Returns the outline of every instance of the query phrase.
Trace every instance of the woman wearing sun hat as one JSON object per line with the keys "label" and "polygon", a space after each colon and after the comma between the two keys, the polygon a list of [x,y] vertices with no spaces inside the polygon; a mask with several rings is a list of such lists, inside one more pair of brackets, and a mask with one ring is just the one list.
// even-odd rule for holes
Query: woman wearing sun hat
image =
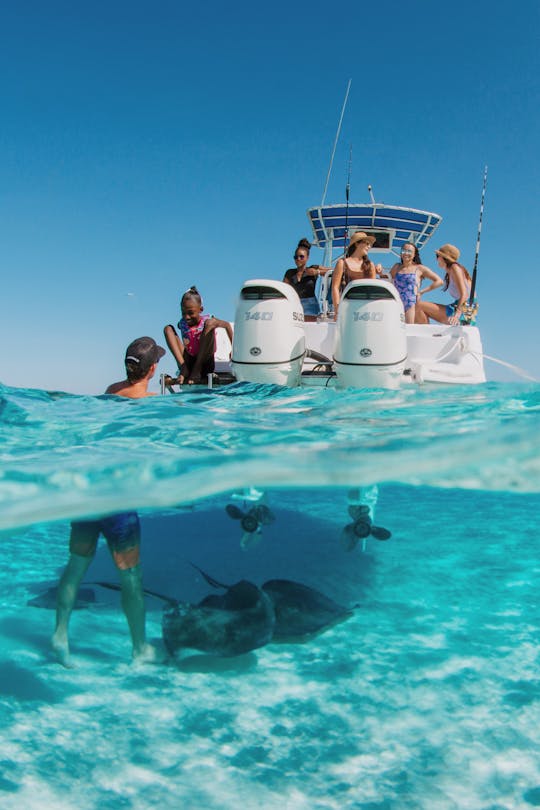
{"label": "woman wearing sun hat", "polygon": [[358,230],[351,236],[345,257],[338,260],[334,269],[332,280],[332,298],[334,313],[334,320],[336,320],[342,291],[350,281],[360,279],[376,279],[378,269],[368,257],[368,252],[375,242],[375,237]]}
{"label": "woman wearing sun hat", "polygon": [[438,322],[451,325],[459,325],[463,313],[463,309],[469,298],[471,286],[471,277],[465,267],[458,262],[460,255],[459,249],[451,244],[445,244],[435,252],[437,258],[438,266],[445,271],[444,289],[448,291],[454,300],[448,305],[430,302],[418,301],[416,309],[418,323],[428,323],[430,318]]}

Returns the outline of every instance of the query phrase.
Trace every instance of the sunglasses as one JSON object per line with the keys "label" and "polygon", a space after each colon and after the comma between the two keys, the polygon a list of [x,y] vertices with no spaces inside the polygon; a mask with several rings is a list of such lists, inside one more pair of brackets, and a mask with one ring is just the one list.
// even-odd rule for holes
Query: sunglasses
{"label": "sunglasses", "polygon": [[307,259],[307,256],[305,255],[299,254],[295,254],[294,256],[294,260],[300,260]]}

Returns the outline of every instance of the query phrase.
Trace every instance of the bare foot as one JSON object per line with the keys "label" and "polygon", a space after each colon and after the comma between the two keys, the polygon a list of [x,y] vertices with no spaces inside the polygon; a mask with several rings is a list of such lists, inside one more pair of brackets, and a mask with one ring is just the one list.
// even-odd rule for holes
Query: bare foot
{"label": "bare foot", "polygon": [[146,643],[142,649],[137,652],[133,651],[133,665],[140,665],[150,663],[161,663],[163,659],[160,655],[157,650],[152,644]]}
{"label": "bare foot", "polygon": [[75,667],[71,660],[68,641],[66,637],[59,636],[55,633],[51,639],[51,645],[59,663],[67,669],[74,669]]}

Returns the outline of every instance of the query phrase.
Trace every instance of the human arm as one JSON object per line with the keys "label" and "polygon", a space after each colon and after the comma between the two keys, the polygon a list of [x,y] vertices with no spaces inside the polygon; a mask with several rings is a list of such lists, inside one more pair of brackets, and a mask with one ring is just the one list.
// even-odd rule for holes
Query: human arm
{"label": "human arm", "polygon": [[334,312],[334,320],[336,320],[339,306],[340,296],[340,288],[344,270],[344,259],[339,259],[336,264],[332,278],[332,300]]}
{"label": "human arm", "polygon": [[213,317],[209,320],[211,323],[209,329],[213,328],[217,328],[217,327],[225,329],[225,330],[232,345],[233,337],[233,333],[232,329],[231,324],[227,321]]}
{"label": "human arm", "polygon": [[320,265],[311,265],[306,268],[306,272],[310,275],[315,276],[324,276],[327,272],[331,271],[331,267],[327,267]]}
{"label": "human arm", "polygon": [[[418,293],[418,297],[433,290],[438,288],[443,285],[443,281],[440,276],[430,269],[420,264],[418,268],[420,275]],[[432,284],[422,289],[421,285],[424,278],[432,280]]]}

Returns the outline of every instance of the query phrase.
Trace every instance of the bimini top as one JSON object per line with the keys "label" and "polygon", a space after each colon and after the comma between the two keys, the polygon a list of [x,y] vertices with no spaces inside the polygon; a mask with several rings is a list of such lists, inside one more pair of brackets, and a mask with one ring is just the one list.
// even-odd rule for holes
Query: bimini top
{"label": "bimini top", "polygon": [[345,204],[322,206],[308,209],[307,214],[312,226],[314,237],[314,244],[322,248],[344,248],[355,231],[360,230],[377,237],[372,249],[399,254],[403,244],[408,241],[413,242],[420,250],[433,234],[443,218],[437,214],[409,208],[388,205],[381,203],[349,204],[348,209]]}

